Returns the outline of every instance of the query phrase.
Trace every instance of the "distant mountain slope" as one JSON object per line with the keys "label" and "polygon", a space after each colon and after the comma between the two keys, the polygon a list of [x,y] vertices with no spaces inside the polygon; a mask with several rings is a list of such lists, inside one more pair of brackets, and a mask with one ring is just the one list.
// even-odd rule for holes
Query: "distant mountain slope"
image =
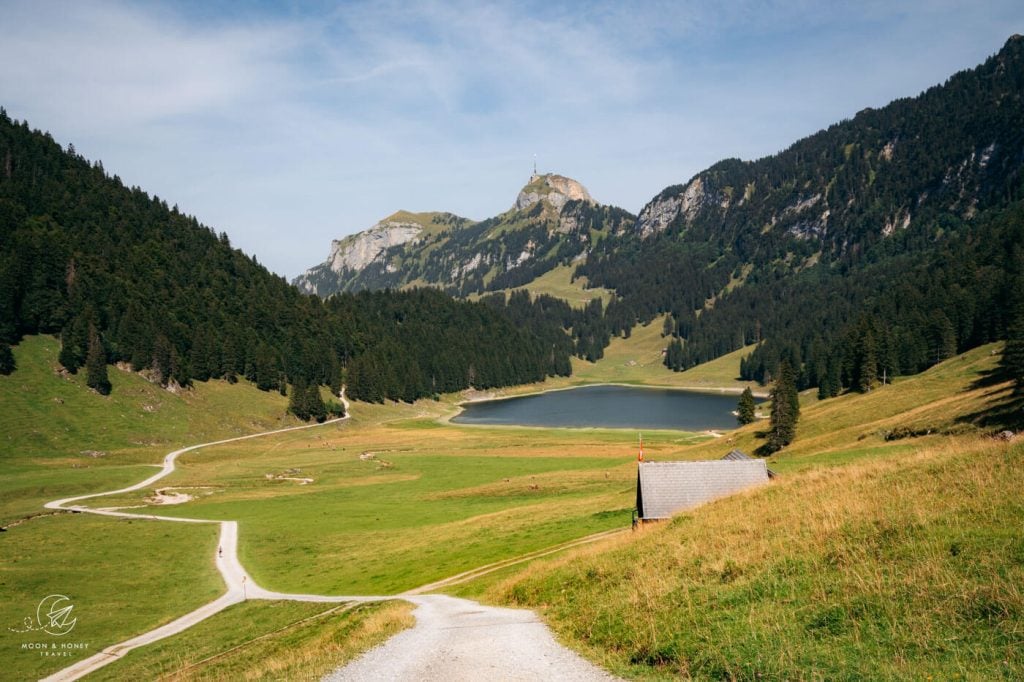
{"label": "distant mountain slope", "polygon": [[398,212],[365,231],[334,242],[328,260],[295,279],[294,284],[304,291],[326,296],[336,292],[366,289],[399,288],[417,284],[435,286],[460,296],[521,286],[554,269],[583,257],[596,240],[608,235],[624,233],[634,225],[635,217],[621,209],[597,204],[579,182],[556,174],[533,175],[519,193],[510,211],[478,223],[446,213],[419,213]]}
{"label": "distant mountain slope", "polygon": [[803,369],[802,386],[825,385],[827,393],[889,375],[916,372],[956,352],[1001,337],[1020,287],[1024,179],[1024,38],[1013,36],[999,53],[976,69],[962,72],[915,98],[900,99],[881,109],[870,109],[807,138],[776,155],[751,162],[725,159],[685,183],[666,188],[642,209],[633,229],[601,241],[575,272],[591,284],[615,290],[620,300],[612,328],[616,332],[667,311],[673,315],[667,364],[679,370],[767,338],[744,367],[745,378],[769,379],[780,356],[788,356]]}
{"label": "distant mountain slope", "polygon": [[305,295],[231,245],[226,234],[218,234],[158,198],[123,183],[45,134],[13,120],[0,108],[0,356],[10,356],[9,347],[28,334],[60,334],[60,362],[68,371],[106,369],[106,362],[122,362],[171,388],[210,378],[246,376],[263,390],[286,390],[288,384],[330,385],[334,392],[347,379],[351,397],[364,400],[413,399],[443,392],[538,381],[550,374],[569,372],[573,344],[560,319],[549,319],[521,300],[512,319],[503,301],[488,304],[457,301],[436,290],[368,293],[338,297],[327,303]]}

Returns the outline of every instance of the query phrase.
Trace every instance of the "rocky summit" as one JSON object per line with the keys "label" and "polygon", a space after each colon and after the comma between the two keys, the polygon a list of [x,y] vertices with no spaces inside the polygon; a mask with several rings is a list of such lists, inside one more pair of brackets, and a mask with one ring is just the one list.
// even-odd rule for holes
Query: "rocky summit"
{"label": "rocky summit", "polygon": [[521,286],[557,267],[586,257],[594,234],[620,233],[632,228],[636,218],[624,210],[597,204],[582,184],[561,174],[533,174],[518,193],[510,210],[478,223],[449,213],[413,213],[401,210],[362,232],[334,241],[326,261],[311,268],[293,282],[303,291],[326,297],[335,292],[428,285],[440,287],[454,294],[464,295]]}
{"label": "rocky summit", "polygon": [[541,201],[545,201],[558,211],[569,201],[576,200],[594,203],[587,189],[580,183],[570,178],[555,174],[537,175],[531,175],[530,182],[519,192],[512,210],[524,210]]}

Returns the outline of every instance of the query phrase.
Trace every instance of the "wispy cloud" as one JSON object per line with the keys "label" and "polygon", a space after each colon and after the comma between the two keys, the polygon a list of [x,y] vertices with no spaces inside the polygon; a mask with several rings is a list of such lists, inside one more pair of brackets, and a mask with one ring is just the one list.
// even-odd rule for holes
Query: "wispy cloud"
{"label": "wispy cloud", "polygon": [[88,0],[72,3],[10,0],[3,5],[4,40],[0,41],[0,105],[77,148],[129,182],[159,194],[212,225],[289,277],[324,257],[330,238],[364,228],[397,208],[450,210],[481,219],[509,207],[537,152],[543,169],[575,175],[600,199],[634,210],[663,188],[726,156],[757,157],[867,106],[913,93],[981,60],[1015,31],[1024,31],[1024,9],[1015,2],[874,2],[824,5],[802,0],[724,3],[680,2],[357,2],[312,5],[217,5]]}

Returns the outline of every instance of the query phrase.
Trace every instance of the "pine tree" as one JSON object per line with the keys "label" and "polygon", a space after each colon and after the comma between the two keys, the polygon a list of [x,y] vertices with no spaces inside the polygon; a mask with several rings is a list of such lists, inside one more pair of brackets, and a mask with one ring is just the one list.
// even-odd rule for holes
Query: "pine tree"
{"label": "pine tree", "polygon": [[206,381],[214,375],[217,367],[211,366],[210,361],[211,357],[209,337],[204,329],[199,329],[194,333],[192,342],[190,360],[192,375],[197,381]]}
{"label": "pine tree", "polygon": [[737,420],[742,425],[751,424],[756,418],[756,408],[753,395],[751,390],[748,386],[741,395],[737,408]]}
{"label": "pine tree", "polygon": [[88,347],[86,362],[86,384],[102,395],[108,395],[112,388],[108,377],[105,351],[101,340],[94,325],[90,325]]}
{"label": "pine tree", "polygon": [[319,386],[315,382],[311,382],[306,389],[306,397],[305,401],[308,417],[314,419],[318,422],[324,422],[327,416],[327,410],[321,396]]}
{"label": "pine tree", "polygon": [[935,311],[929,322],[930,347],[931,355],[930,361],[936,364],[956,354],[957,346],[957,340],[954,326],[948,317],[940,311]]}
{"label": "pine tree", "polygon": [[873,333],[869,327],[865,327],[859,345],[855,364],[856,388],[863,393],[870,392],[878,382],[878,372],[877,349]]}
{"label": "pine tree", "polygon": [[307,402],[308,394],[306,388],[306,382],[302,379],[296,379],[292,386],[287,411],[302,420],[308,421],[310,417],[310,411]]}
{"label": "pine tree", "polygon": [[61,332],[61,348],[58,358],[59,363],[66,369],[73,374],[86,362],[88,343],[88,327],[82,316],[76,316],[65,325]]}
{"label": "pine tree", "polygon": [[16,362],[13,354],[10,345],[5,342],[0,342],[0,375],[10,375],[16,368]]}
{"label": "pine tree", "polygon": [[1000,365],[1006,376],[1015,382],[1015,390],[1019,393],[1024,393],[1024,304],[1017,307],[1016,311],[1008,326],[1006,343],[1002,355]]}
{"label": "pine tree", "polygon": [[771,399],[772,403],[770,427],[767,441],[759,450],[761,454],[768,455],[778,451],[792,442],[796,434],[796,425],[799,418],[799,396],[796,389],[795,380],[795,373],[788,361],[784,360],[779,364],[778,378],[771,392]]}
{"label": "pine tree", "polygon": [[157,380],[160,385],[166,386],[171,379],[172,371],[172,348],[170,343],[166,336],[162,334],[158,334],[153,345],[153,350],[152,367],[156,375]]}

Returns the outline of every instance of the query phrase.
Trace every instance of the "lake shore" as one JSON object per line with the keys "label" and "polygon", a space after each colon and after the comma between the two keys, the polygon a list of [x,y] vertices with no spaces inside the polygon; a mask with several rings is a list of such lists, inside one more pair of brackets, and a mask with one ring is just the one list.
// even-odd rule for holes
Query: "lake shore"
{"label": "lake shore", "polygon": [[[678,431],[690,433],[708,433],[731,430],[737,426],[721,411],[724,406],[720,404],[710,407],[699,402],[687,404],[686,399],[706,396],[719,404],[724,396],[736,395],[741,392],[733,389],[692,389],[673,387],[639,385],[617,382],[594,383],[507,394],[497,391],[463,391],[465,399],[452,404],[456,411],[438,418],[437,422],[458,426],[474,426],[528,428],[609,429],[632,429]],[[601,389],[624,389],[621,395],[598,394],[587,397],[575,397],[576,404],[559,404],[558,408],[568,408],[570,413],[565,423],[549,422],[540,414],[551,414],[550,410],[531,414],[528,410],[516,416],[508,416],[509,421],[489,420],[479,415],[481,406],[507,403],[516,399],[536,399],[567,392]],[[620,418],[624,410],[628,410],[633,402],[636,420],[624,424]],[[683,400],[683,407],[677,412],[660,403],[664,399],[675,401]],[[477,419],[459,421],[467,412],[478,412]],[[685,415],[697,423],[687,423],[685,418],[678,421],[677,415]],[[594,416],[591,406],[598,412],[608,416],[604,419]],[[658,391],[660,395],[643,396],[648,391]],[[731,418],[734,411],[730,401],[728,414]],[[648,404],[635,405],[638,400]]]}

